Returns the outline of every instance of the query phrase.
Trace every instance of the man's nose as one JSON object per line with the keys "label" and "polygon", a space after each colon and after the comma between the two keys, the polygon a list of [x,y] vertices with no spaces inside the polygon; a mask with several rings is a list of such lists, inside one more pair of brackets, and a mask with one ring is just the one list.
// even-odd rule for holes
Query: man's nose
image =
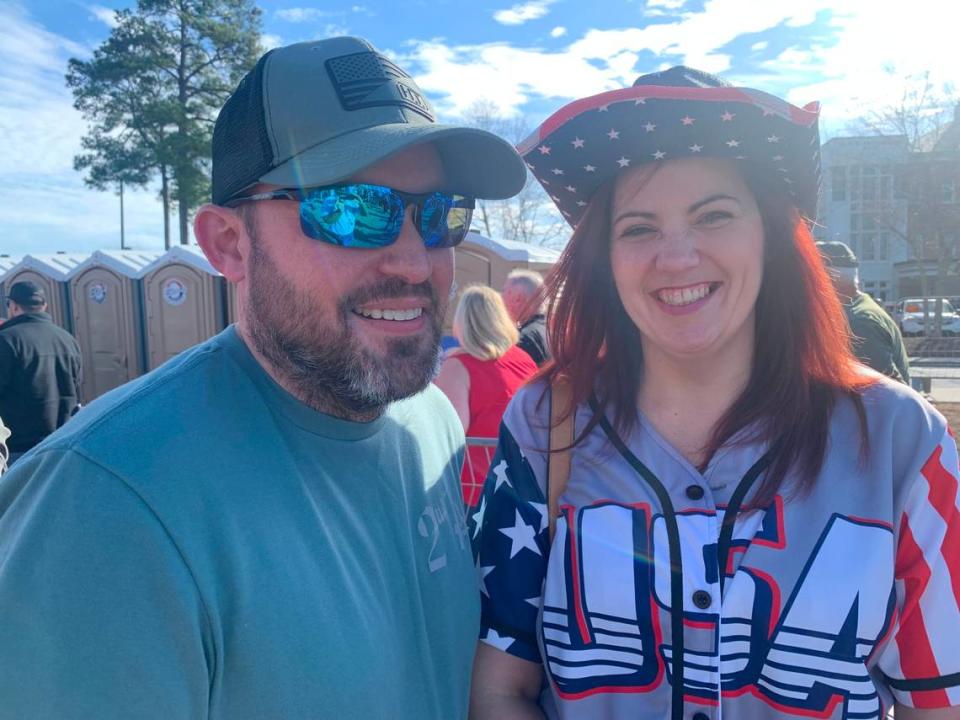
{"label": "man's nose", "polygon": [[411,206],[406,208],[400,234],[393,244],[383,249],[380,267],[382,272],[389,275],[399,277],[411,284],[422,283],[431,276],[431,260],[429,252],[424,243],[414,222],[414,214],[415,208]]}

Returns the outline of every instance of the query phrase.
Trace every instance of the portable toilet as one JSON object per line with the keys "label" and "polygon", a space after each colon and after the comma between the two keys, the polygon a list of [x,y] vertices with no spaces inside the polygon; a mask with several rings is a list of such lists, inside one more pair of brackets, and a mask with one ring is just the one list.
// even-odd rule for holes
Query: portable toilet
{"label": "portable toilet", "polygon": [[177,245],[172,248],[144,268],[142,288],[144,302],[147,369],[152,370],[180,352],[213,336],[226,326],[225,280],[209,262],[198,247]]}
{"label": "portable toilet", "polygon": [[47,300],[47,312],[51,315],[53,322],[73,333],[67,283],[76,267],[88,257],[89,253],[58,253],[46,254],[26,255],[3,275],[3,285],[4,295],[15,282],[28,281],[34,282],[43,289]]}
{"label": "portable toilet", "polygon": [[140,282],[144,269],[161,255],[161,251],[109,250],[98,250],[73,270],[69,285],[73,326],[83,356],[83,400],[89,402],[100,395],[141,375],[144,371],[142,304]]}
{"label": "portable toilet", "polygon": [[534,270],[545,275],[559,258],[561,253],[557,250],[513,241],[491,239],[476,232],[469,232],[463,242],[455,248],[455,280],[457,291],[456,297],[451,301],[444,326],[445,334],[451,331],[453,314],[463,289],[471,284],[483,284],[500,291],[507,277],[512,270],[519,268]]}
{"label": "portable toilet", "polygon": [[[0,295],[5,296],[5,289],[4,278],[9,271],[18,264],[21,258],[20,256],[11,256],[7,254],[0,254]],[[0,318],[6,319],[7,315],[7,305],[5,301],[0,303]]]}

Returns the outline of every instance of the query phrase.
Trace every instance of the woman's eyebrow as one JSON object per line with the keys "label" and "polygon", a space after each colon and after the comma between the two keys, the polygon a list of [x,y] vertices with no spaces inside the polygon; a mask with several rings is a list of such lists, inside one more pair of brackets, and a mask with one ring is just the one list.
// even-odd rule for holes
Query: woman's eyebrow
{"label": "woman's eyebrow", "polygon": [[[688,213],[692,213],[706,205],[719,200],[730,200],[742,207],[742,203],[737,197],[722,193],[715,193],[692,204],[688,209]],[[612,225],[615,225],[622,220],[628,218],[638,218],[648,220],[657,220],[657,214],[653,212],[634,210],[630,210],[622,213],[613,220]]]}
{"label": "woman's eyebrow", "polygon": [[742,206],[741,202],[737,197],[721,193],[716,193],[705,198],[691,205],[688,209],[688,213],[692,213],[705,205],[718,200],[730,200],[736,203],[737,205]]}
{"label": "woman's eyebrow", "polygon": [[622,220],[626,218],[639,218],[649,220],[655,220],[657,217],[656,213],[634,210],[630,210],[622,213],[615,218],[612,225],[615,225]]}

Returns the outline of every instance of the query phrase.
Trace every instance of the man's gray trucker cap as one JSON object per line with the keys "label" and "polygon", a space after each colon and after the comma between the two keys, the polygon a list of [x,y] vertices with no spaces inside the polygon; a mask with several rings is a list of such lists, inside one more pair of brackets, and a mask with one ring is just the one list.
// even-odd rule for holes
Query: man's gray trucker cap
{"label": "man's gray trucker cap", "polygon": [[276,48],[265,54],[245,77],[223,107],[216,122],[213,137],[212,187],[213,203],[222,204],[258,182],[288,187],[305,187],[334,184],[406,148],[425,142],[433,143],[441,155],[445,178],[443,190],[480,198],[498,199],[511,197],[521,190],[526,180],[526,167],[511,144],[496,135],[476,128],[437,124],[433,109],[410,76],[363,39],[339,37]]}

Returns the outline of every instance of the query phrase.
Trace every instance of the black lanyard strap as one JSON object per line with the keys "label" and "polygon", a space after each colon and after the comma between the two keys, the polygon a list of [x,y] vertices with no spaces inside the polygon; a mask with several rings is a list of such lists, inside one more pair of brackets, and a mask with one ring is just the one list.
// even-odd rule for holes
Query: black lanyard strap
{"label": "black lanyard strap", "polygon": [[684,647],[682,563],[679,531],[671,498],[660,480],[633,454],[610,424],[605,415],[600,412],[596,399],[592,397],[590,401],[591,408],[599,418],[599,425],[615,448],[630,465],[652,489],[658,498],[666,523],[670,561],[671,583],[671,606],[674,610],[671,614],[671,629],[673,645],[673,666],[671,712],[671,720],[682,720],[684,716]]}
{"label": "black lanyard strap", "polygon": [[717,548],[719,568],[719,576],[722,598],[731,543],[735,524],[745,497],[758,479],[771,463],[773,455],[772,451],[768,449],[747,471],[736,488],[726,509]]}

